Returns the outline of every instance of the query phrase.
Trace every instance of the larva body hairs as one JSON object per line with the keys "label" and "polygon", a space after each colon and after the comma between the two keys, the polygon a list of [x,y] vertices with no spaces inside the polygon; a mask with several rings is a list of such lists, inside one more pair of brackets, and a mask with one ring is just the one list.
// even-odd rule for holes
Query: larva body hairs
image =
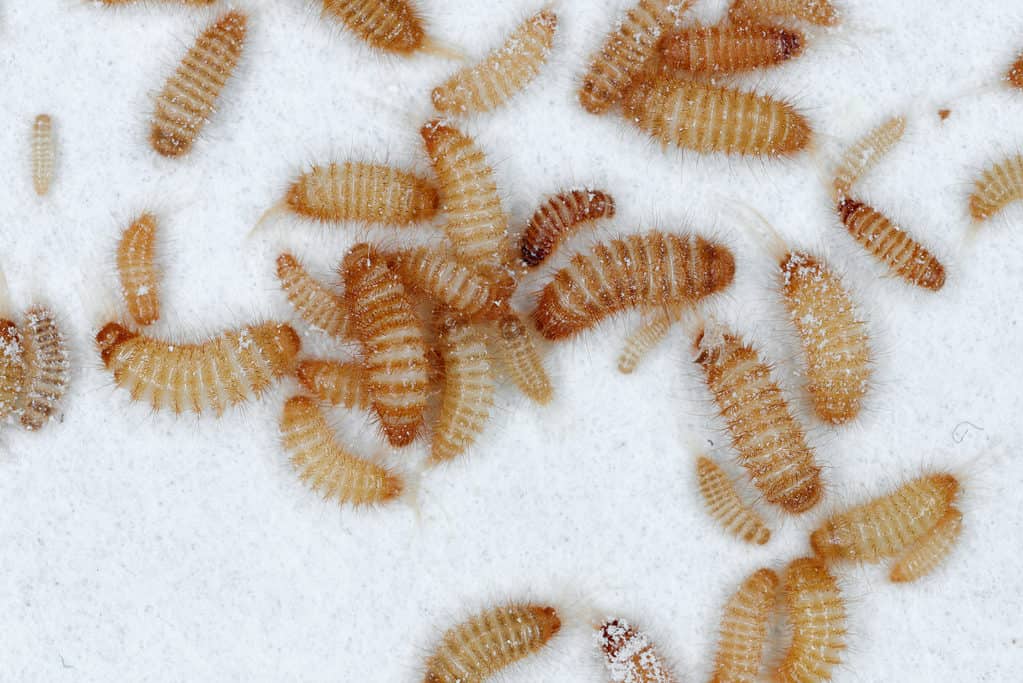
{"label": "larva body hairs", "polygon": [[31,137],[31,176],[34,189],[38,196],[45,196],[49,191],[54,179],[57,157],[57,140],[52,117],[48,114],[38,114],[33,121]]}
{"label": "larva body hairs", "polygon": [[746,576],[723,603],[718,625],[718,642],[715,651],[711,683],[755,683],[765,666],[776,608],[779,600],[780,578],[773,569],[764,567],[757,570]]}
{"label": "larva body hairs", "polygon": [[972,224],[971,235],[976,234],[985,223],[997,217],[1004,211],[1008,212],[1011,205],[1015,209],[1023,200],[1023,152],[1018,151],[1013,153],[1001,154],[974,173],[968,200],[968,209]]}
{"label": "larva body hairs", "polygon": [[594,640],[604,664],[606,680],[612,683],[680,683],[683,679],[677,666],[665,654],[665,647],[646,631],[645,627],[621,616],[610,615],[603,618],[596,627]]}
{"label": "larva body hairs", "polygon": [[386,56],[398,62],[420,55],[424,55],[451,60],[465,59],[460,49],[432,32],[428,10],[434,5],[420,0],[311,0],[310,8],[316,6],[322,23],[329,29],[366,48],[365,52],[377,57]]}
{"label": "larva body hairs", "polygon": [[710,25],[697,24],[680,27],[664,36],[658,46],[662,70],[697,77],[716,77],[771,67],[800,56],[806,46],[806,36],[799,29],[767,24],[719,23]]}
{"label": "larva body hairs", "polygon": [[735,23],[766,22],[782,22],[793,19],[819,26],[837,26],[842,19],[841,10],[830,0],[730,0],[728,12],[728,18]]}

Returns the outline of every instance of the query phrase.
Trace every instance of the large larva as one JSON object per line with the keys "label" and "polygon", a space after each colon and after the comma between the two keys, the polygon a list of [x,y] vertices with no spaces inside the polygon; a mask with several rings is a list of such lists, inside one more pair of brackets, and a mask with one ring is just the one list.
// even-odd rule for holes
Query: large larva
{"label": "large larva", "polygon": [[901,583],[914,581],[932,572],[951,552],[962,530],[962,513],[953,506],[940,520],[899,558],[890,571],[890,581]]}
{"label": "large larva", "polygon": [[840,16],[836,8],[827,0],[733,0],[729,10],[729,17],[736,22],[748,21],[750,18],[761,19],[772,17],[793,17],[816,25],[833,26],[839,24]]}
{"label": "large larva", "polygon": [[200,132],[214,111],[220,94],[240,58],[245,40],[247,19],[244,13],[230,10],[203,31],[183,59],[177,70],[168,80],[156,100],[150,135],[150,144],[155,151],[164,156],[177,157],[189,152]]}
{"label": "large larva", "polygon": [[538,404],[545,405],[553,399],[553,388],[529,329],[517,313],[510,312],[493,323],[497,333],[495,341],[496,353],[506,374],[525,395]]}
{"label": "large larva", "polygon": [[436,463],[452,459],[462,453],[474,443],[490,416],[495,386],[485,338],[471,326],[454,315],[441,314],[436,317],[437,343],[443,361],[444,379],[440,413],[432,442],[430,461]]}
{"label": "large larva", "polygon": [[511,664],[539,650],[561,629],[561,621],[555,609],[548,606],[512,603],[503,605],[478,613],[468,620],[448,630],[426,664],[424,683],[479,683]]}
{"label": "large larva", "polygon": [[615,205],[612,196],[600,190],[582,189],[565,191],[550,197],[534,212],[521,236],[519,244],[520,258],[529,267],[536,267],[545,261],[565,239],[584,225],[603,217],[612,218],[615,214]]}
{"label": "large larva", "polygon": [[343,362],[320,360],[303,360],[296,366],[296,376],[301,386],[318,399],[333,405],[342,405],[348,408],[368,409],[371,404],[371,398],[366,370],[362,362]]}
{"label": "large larva", "polygon": [[1013,87],[1023,89],[1023,53],[1020,53],[1016,60],[1009,69],[1005,77],[1007,82]]}
{"label": "large larva", "polygon": [[768,622],[776,604],[779,581],[777,574],[770,569],[764,568],[755,572],[746,579],[725,605],[720,627],[720,640],[715,658],[715,667],[710,683],[754,683],[758,678],[767,639]]}
{"label": "large larva", "polygon": [[140,326],[146,326],[160,318],[159,273],[156,261],[156,242],[157,220],[153,214],[146,212],[137,217],[124,231],[117,247],[117,268],[123,295],[130,315]]}
{"label": "large larva", "polygon": [[0,421],[4,420],[17,409],[19,398],[24,390],[26,378],[25,353],[25,347],[21,332],[14,321],[7,319],[0,319]]}
{"label": "large larva", "polygon": [[905,131],[906,121],[904,117],[899,116],[888,119],[856,141],[844,154],[836,168],[833,183],[835,202],[850,194],[852,186],[901,140]]}
{"label": "large larva", "polygon": [[697,476],[700,491],[710,515],[724,527],[726,531],[748,542],[763,545],[769,541],[771,533],[759,514],[742,500],[733,483],[717,463],[705,456],[697,459]]}
{"label": "large larva", "polygon": [[18,404],[21,426],[30,431],[39,430],[55,414],[68,387],[70,367],[65,339],[58,326],[53,312],[45,306],[34,305],[25,312],[25,322],[21,334],[24,345],[24,357],[26,372],[23,391]]}
{"label": "large larva", "polygon": [[33,186],[37,195],[42,196],[47,194],[52,183],[55,165],[56,147],[53,134],[51,117],[46,114],[40,114],[34,119],[31,142],[32,176]]}
{"label": "large larva", "polygon": [[424,293],[436,302],[472,318],[493,318],[507,309],[507,302],[490,281],[478,274],[474,270],[449,257],[446,249],[420,247],[414,249],[396,252],[387,256],[388,265],[397,272],[408,287]]}
{"label": "large larva", "polygon": [[405,446],[413,441],[422,424],[429,387],[429,368],[424,330],[399,277],[388,268],[382,255],[365,242],[354,247],[343,259],[340,272],[344,281],[346,303],[350,312],[352,329],[362,346],[373,409],[378,417],[387,440],[395,447]]}
{"label": "large larva", "polygon": [[1023,200],[1023,155],[1013,155],[985,169],[977,179],[969,199],[969,210],[974,222],[984,221],[1000,211],[1009,203]]}
{"label": "large larva", "polygon": [[701,330],[696,338],[697,362],[704,370],[706,382],[715,400],[719,412],[727,424],[733,445],[754,483],[768,501],[793,514],[804,512],[815,506],[822,496],[820,469],[815,463],[813,453],[806,443],[803,431],[792,415],[779,387],[772,379],[770,366],[761,361],[756,351],[735,335]]}
{"label": "large larva", "polygon": [[737,24],[733,25],[696,26],[673,32],[663,38],[660,44],[661,63],[664,68],[711,76],[735,73],[775,65],[797,57],[802,53],[805,45],[805,37],[801,32],[793,29],[767,25]]}
{"label": "large larva", "polygon": [[291,372],[301,345],[299,336],[289,325],[272,322],[261,323],[227,331],[202,343],[175,343],[133,332],[116,322],[109,322],[96,334],[96,345],[104,365],[113,375],[115,384],[129,392],[133,401],[148,400],[154,410],[169,409],[178,414],[190,409],[197,414],[210,411],[219,417],[228,406],[257,398],[270,388],[272,383]]}
{"label": "large larva", "polygon": [[642,360],[667,336],[673,324],[682,317],[683,309],[679,307],[668,307],[653,310],[652,317],[640,324],[626,339],[618,359],[617,367],[622,374],[631,374]]}
{"label": "large larva", "polygon": [[288,253],[283,253],[278,256],[276,263],[276,273],[284,293],[302,320],[312,327],[339,339],[345,338],[348,333],[348,321],[344,297],[334,292],[310,275],[302,266],[295,257]]}
{"label": "large larva", "polygon": [[597,639],[611,683],[676,683],[678,680],[668,664],[646,634],[638,630],[627,621],[620,618],[609,618],[599,625]]}
{"label": "large larva", "polygon": [[323,13],[338,20],[359,37],[373,47],[398,54],[406,55],[422,49],[427,46],[428,42],[422,19],[414,4],[408,0],[323,0]]}
{"label": "large larva", "polygon": [[297,395],[285,403],[280,423],[283,446],[300,478],[312,489],[318,491],[326,498],[358,506],[385,502],[399,496],[404,488],[401,478],[385,468],[352,455],[338,441],[322,412],[311,398]]}
{"label": "large larva", "polygon": [[563,339],[594,326],[605,318],[631,307],[689,305],[706,296],[724,289],[733,281],[735,267],[734,257],[727,248],[696,235],[651,231],[594,245],[590,251],[574,254],[569,265],[559,270],[539,294],[533,320],[541,334],[551,340]]}
{"label": "large larva", "polygon": [[784,573],[782,594],[786,613],[792,629],[791,643],[783,659],[775,671],[772,680],[781,683],[817,683],[831,680],[831,669],[842,662],[842,654],[846,647],[846,613],[845,604],[836,580],[821,561],[815,558],[800,558],[790,563]]}
{"label": "large larva", "polygon": [[504,44],[478,64],[460,70],[432,91],[432,99],[435,109],[442,113],[480,113],[490,111],[500,106],[520,91],[537,76],[547,59],[552,47],[557,26],[557,17],[553,11],[545,9],[528,19],[510,35]]}

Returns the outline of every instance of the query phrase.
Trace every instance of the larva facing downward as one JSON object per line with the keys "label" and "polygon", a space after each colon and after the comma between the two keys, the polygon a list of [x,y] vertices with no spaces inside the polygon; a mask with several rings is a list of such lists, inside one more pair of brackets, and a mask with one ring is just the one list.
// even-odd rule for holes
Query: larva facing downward
{"label": "larva facing downward", "polygon": [[609,618],[599,625],[598,632],[598,644],[603,655],[609,679],[613,683],[676,683],[678,680],[668,664],[646,635],[632,626],[628,621],[620,618]]}
{"label": "larva facing downward", "polygon": [[36,194],[42,196],[47,194],[53,179],[55,165],[56,149],[53,133],[51,116],[44,114],[40,114],[34,119],[31,141],[32,145],[32,176],[33,184]]}
{"label": "larva facing downward", "polygon": [[301,319],[310,326],[338,339],[344,339],[348,333],[348,319],[344,297],[336,293],[310,275],[291,253],[283,253],[278,256],[276,263],[276,273],[282,289]]}
{"label": "larva facing downward", "polygon": [[545,405],[553,399],[553,387],[538,350],[528,327],[517,313],[509,312],[493,323],[496,333],[495,343],[496,353],[506,374],[525,395],[538,404]]}
{"label": "larva facing downward", "polygon": [[25,380],[22,393],[18,401],[17,409],[20,414],[20,423],[26,430],[34,431],[43,427],[57,411],[69,385],[70,367],[66,341],[59,327],[54,312],[46,306],[33,305],[25,313],[25,321],[21,335],[24,346]]}
{"label": "larva facing downward", "polygon": [[160,318],[159,273],[156,261],[156,245],[157,219],[153,214],[146,212],[136,218],[124,231],[117,248],[117,267],[123,295],[130,315],[141,327],[151,324]]}
{"label": "larva facing downward", "polygon": [[718,650],[715,659],[715,667],[711,683],[755,683],[758,678],[768,634],[768,623],[776,604],[779,579],[774,571],[765,568],[757,571],[747,578],[725,605],[721,622]]}
{"label": "larva facing downward", "polygon": [[784,572],[783,593],[785,611],[792,630],[791,643],[771,680],[777,683],[817,683],[831,680],[831,670],[842,661],[842,655],[846,647],[846,612],[845,603],[835,578],[821,560],[814,558],[803,558],[792,561]]}
{"label": "larva facing downward", "polygon": [[715,519],[730,533],[747,542],[762,545],[769,541],[771,533],[759,514],[742,500],[733,483],[719,465],[707,457],[698,457],[696,468],[699,488],[709,513]]}
{"label": "larva facing downward", "polygon": [[688,27],[671,33],[663,38],[659,46],[662,67],[669,69],[710,76],[735,73],[779,64],[802,54],[805,44],[805,36],[797,30],[774,26],[754,24],[734,24]]}
{"label": "larva facing downward", "polygon": [[859,139],[844,153],[834,172],[833,195],[836,202],[850,194],[853,186],[889,152],[902,138],[905,132],[906,122],[905,117],[897,116],[886,120]]}
{"label": "larva facing downward", "polygon": [[969,201],[969,210],[974,222],[981,222],[991,217],[1013,202],[1023,200],[1023,155],[1019,154],[1008,157],[986,168],[976,180]]}
{"label": "larva facing downward", "polygon": [[443,360],[444,374],[441,407],[432,444],[430,462],[437,463],[452,459],[471,447],[489,419],[495,387],[491,365],[485,340],[481,334],[457,316],[443,313],[435,315],[436,342]]}

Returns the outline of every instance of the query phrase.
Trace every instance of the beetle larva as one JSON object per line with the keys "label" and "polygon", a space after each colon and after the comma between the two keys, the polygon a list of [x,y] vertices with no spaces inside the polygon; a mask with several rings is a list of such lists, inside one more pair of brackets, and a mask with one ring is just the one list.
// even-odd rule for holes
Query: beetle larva
{"label": "beetle larva", "polygon": [[348,332],[348,322],[344,297],[334,292],[310,275],[302,266],[295,257],[288,253],[282,253],[277,257],[276,272],[282,289],[301,319],[312,327],[340,339],[345,338]]}
{"label": "beetle larva", "polygon": [[899,583],[914,581],[932,572],[951,552],[962,530],[962,513],[953,506],[937,523],[901,556],[893,566],[890,573],[890,580]]}
{"label": "beetle larva", "polygon": [[17,410],[20,414],[20,423],[26,430],[33,431],[41,429],[56,412],[69,384],[70,367],[66,342],[58,326],[54,313],[46,306],[34,305],[25,312],[25,322],[21,331],[21,337],[24,345],[25,379]]}
{"label": "beetle larva", "polygon": [[360,38],[373,47],[398,54],[405,55],[427,48],[429,44],[422,18],[413,3],[408,0],[323,0],[323,13],[337,19]]}
{"label": "beetle larva", "polygon": [[55,165],[56,149],[53,133],[51,116],[44,114],[40,114],[34,119],[31,141],[32,175],[34,189],[37,195],[42,196],[47,194],[52,183]]}
{"label": "beetle larva", "polygon": [[906,121],[904,117],[898,116],[886,120],[859,139],[845,152],[836,168],[833,184],[835,202],[850,194],[852,186],[901,140],[905,131]]}
{"label": "beetle larva", "polygon": [[360,362],[342,362],[322,360],[303,360],[296,366],[296,376],[301,386],[319,400],[335,405],[342,405],[347,408],[369,409],[371,402],[368,379],[364,365]]}
{"label": "beetle larva", "polygon": [[105,325],[96,336],[96,344],[104,365],[113,375],[115,384],[129,391],[133,401],[148,400],[154,410],[169,409],[178,414],[190,409],[197,414],[209,411],[220,417],[226,407],[258,398],[276,381],[291,372],[301,345],[299,337],[290,326],[272,321],[227,331],[202,343],[175,343],[133,332],[115,321]]}
{"label": "beetle larva", "polygon": [[495,344],[497,351],[496,355],[507,375],[524,394],[536,403],[544,405],[553,399],[553,388],[529,329],[517,313],[511,312],[495,321],[496,335]]}
{"label": "beetle larva", "polygon": [[18,406],[19,398],[24,390],[26,378],[25,351],[25,346],[22,335],[15,322],[9,319],[0,319],[0,421],[4,420],[16,410]]}
{"label": "beetle larva", "polygon": [[204,125],[215,110],[217,100],[240,58],[245,40],[247,19],[245,13],[230,11],[218,19],[200,34],[174,74],[168,80],[156,100],[150,135],[150,144],[155,151],[166,157],[179,157],[189,152]]}
{"label": "beetle larva", "polygon": [[1023,200],[1023,154],[1011,156],[985,169],[976,181],[969,199],[969,210],[974,222],[984,221],[1000,211],[1009,203]]}
{"label": "beetle larva", "polygon": [[140,326],[146,326],[160,318],[159,272],[156,262],[156,242],[157,218],[152,214],[146,211],[133,221],[123,232],[117,251],[117,267],[123,295],[130,315]]}
{"label": "beetle larva", "polygon": [[555,609],[549,606],[510,603],[478,613],[468,620],[448,630],[426,664],[424,683],[480,683],[507,666],[539,650],[561,629],[561,621]]}
{"label": "beetle larva", "polygon": [[438,463],[452,459],[471,447],[481,433],[490,415],[495,385],[486,344],[482,335],[456,316],[443,314],[436,316],[437,343],[443,361],[444,375],[440,412],[431,449],[430,463]]}
{"label": "beetle larva", "polygon": [[762,545],[769,541],[771,533],[759,514],[743,501],[733,483],[717,463],[705,456],[697,459],[697,474],[700,491],[710,515],[724,527],[726,531],[747,542]]}
{"label": "beetle larva", "polygon": [[755,572],[746,579],[725,605],[720,628],[720,640],[715,660],[715,667],[711,683],[755,683],[758,679],[768,632],[768,622],[776,604],[779,581],[777,574],[770,569],[764,568]]}
{"label": "beetle larva", "polygon": [[437,111],[443,113],[483,113],[499,107],[516,94],[535,78],[546,61],[552,48],[557,25],[557,17],[553,11],[545,9],[528,19],[515,31],[511,34],[503,45],[478,64],[460,70],[432,91],[432,101]]}
{"label": "beetle larva", "polygon": [[615,206],[613,198],[602,190],[581,189],[565,191],[550,197],[538,208],[530,219],[520,239],[520,257],[525,265],[532,268],[541,264],[556,250],[561,243],[581,227],[603,217],[612,218],[615,214]]}
{"label": "beetle larva", "polygon": [[786,614],[792,629],[791,643],[783,659],[771,679],[780,683],[817,683],[831,680],[831,669],[841,663],[846,639],[846,612],[845,603],[835,578],[821,561],[815,558],[802,558],[792,561],[785,570],[782,591]]}
{"label": "beetle larva", "polygon": [[491,282],[480,275],[473,269],[449,257],[445,249],[430,247],[419,247],[386,255],[388,264],[402,279],[409,288],[425,294],[436,302],[472,318],[491,318],[501,314],[507,307],[507,301]]}
{"label": "beetle larva", "polygon": [[672,32],[663,38],[660,44],[661,63],[664,68],[710,76],[735,73],[779,64],[802,54],[805,44],[805,36],[798,30],[769,25],[739,24],[733,25],[694,26]]}
{"label": "beetle larva", "polygon": [[1006,74],[1006,81],[1013,87],[1023,89],[1023,53],[1021,53]]}
{"label": "beetle larva", "polygon": [[773,17],[793,17],[813,24],[825,26],[833,26],[839,24],[840,16],[836,8],[827,0],[733,0],[729,10],[729,17],[736,23],[747,21],[751,18],[762,19]]}
{"label": "beetle larva", "polygon": [[654,310],[652,317],[645,321],[628,336],[625,341],[617,363],[618,370],[624,374],[631,374],[642,360],[658,345],[665,339],[674,323],[681,319],[684,310],[679,307],[668,307]]}
{"label": "beetle larva", "polygon": [[696,337],[697,363],[703,368],[707,385],[713,395],[719,412],[727,424],[733,445],[754,483],[768,501],[793,514],[805,512],[818,503],[823,493],[819,468],[815,462],[813,453],[806,443],[803,430],[793,417],[779,387],[772,379],[770,366],[761,361],[757,352],[736,335],[701,330]]}
{"label": "beetle larva", "polygon": [[610,680],[614,683],[674,683],[678,681],[668,664],[645,633],[638,630],[627,621],[620,618],[609,618],[600,624],[597,635],[598,645],[604,657],[604,661]]}
{"label": "beetle larva", "polygon": [[692,234],[676,234],[651,231],[595,244],[590,251],[574,254],[569,265],[559,270],[540,293],[533,316],[537,329],[549,340],[562,339],[592,327],[613,314],[637,306],[684,306],[726,288],[734,279],[735,263],[732,253],[723,246]]}

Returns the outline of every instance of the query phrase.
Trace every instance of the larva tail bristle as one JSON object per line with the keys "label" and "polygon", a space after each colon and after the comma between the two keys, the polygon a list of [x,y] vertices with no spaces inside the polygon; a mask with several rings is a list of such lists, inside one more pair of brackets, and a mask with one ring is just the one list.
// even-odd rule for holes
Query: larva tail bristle
{"label": "larva tail bristle", "polygon": [[443,59],[462,62],[467,61],[467,57],[463,49],[427,35],[422,42],[421,51],[427,55]]}
{"label": "larva tail bristle", "polygon": [[789,245],[766,217],[754,207],[740,200],[734,199],[725,199],[723,214],[729,222],[737,225],[760,242],[766,246],[775,262],[780,263],[787,259],[790,250]]}
{"label": "larva tail bristle", "polygon": [[262,230],[264,225],[273,218],[287,212],[288,208],[286,201],[281,200],[264,211],[253,226],[246,235],[246,239],[252,239],[256,234]]}

